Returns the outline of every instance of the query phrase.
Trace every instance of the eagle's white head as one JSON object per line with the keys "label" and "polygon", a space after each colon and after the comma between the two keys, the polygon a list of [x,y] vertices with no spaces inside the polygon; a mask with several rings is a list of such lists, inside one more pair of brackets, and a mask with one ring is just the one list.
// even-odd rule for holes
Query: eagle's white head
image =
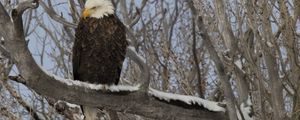
{"label": "eagle's white head", "polygon": [[85,4],[85,7],[83,13],[83,18],[92,17],[97,18],[101,18],[105,16],[107,16],[113,14],[114,14],[114,7],[111,1],[112,0],[87,0]]}

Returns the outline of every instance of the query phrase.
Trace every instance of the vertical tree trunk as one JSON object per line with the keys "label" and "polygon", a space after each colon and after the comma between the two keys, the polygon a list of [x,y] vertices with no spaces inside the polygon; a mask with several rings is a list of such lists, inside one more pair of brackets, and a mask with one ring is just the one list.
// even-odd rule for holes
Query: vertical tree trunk
{"label": "vertical tree trunk", "polygon": [[276,44],[275,39],[272,33],[270,19],[271,10],[268,5],[267,1],[264,1],[263,4],[264,7],[262,13],[263,11],[262,17],[263,37],[265,41],[261,41],[263,46],[265,62],[268,70],[268,78],[270,79],[271,97],[272,104],[273,110],[273,116],[275,120],[283,120],[284,118],[284,111],[283,92],[283,88],[279,77],[278,64],[276,61],[276,54],[277,54],[273,45],[275,45]]}
{"label": "vertical tree trunk", "polygon": [[211,59],[213,60],[216,67],[217,72],[221,83],[222,89],[224,92],[225,100],[227,104],[226,109],[227,107],[227,110],[230,120],[237,120],[236,106],[235,102],[235,98],[233,94],[233,91],[231,87],[230,80],[230,76],[226,73],[225,68],[213,45],[212,39],[210,37],[205,27],[202,16],[201,15],[201,6],[198,0],[193,0],[191,4],[192,10],[194,17],[197,17],[197,24],[199,31],[201,38],[202,36],[204,46],[208,49]]}

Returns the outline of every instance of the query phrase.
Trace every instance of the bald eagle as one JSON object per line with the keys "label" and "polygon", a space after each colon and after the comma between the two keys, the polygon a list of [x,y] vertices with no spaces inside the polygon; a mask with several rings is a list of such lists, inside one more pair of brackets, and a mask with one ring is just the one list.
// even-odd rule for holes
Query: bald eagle
{"label": "bald eagle", "polygon": [[86,82],[97,84],[108,84],[106,85],[118,84],[123,62],[125,58],[126,50],[128,44],[126,40],[126,29],[122,22],[119,20],[115,14],[114,6],[110,0],[86,0],[85,7],[83,13],[75,33],[75,41],[73,49],[73,71],[74,79]]}
{"label": "bald eagle", "polygon": [[[126,40],[126,29],[122,22],[119,20],[115,14],[114,6],[110,0],[86,0],[85,7],[82,16],[78,25],[75,31],[75,40],[73,48],[73,71],[74,79],[95,84],[105,84],[107,85],[118,84],[123,62],[125,58],[126,50],[128,44]],[[98,119],[97,114],[98,109],[93,107],[83,106],[83,111],[86,120],[93,120]]]}

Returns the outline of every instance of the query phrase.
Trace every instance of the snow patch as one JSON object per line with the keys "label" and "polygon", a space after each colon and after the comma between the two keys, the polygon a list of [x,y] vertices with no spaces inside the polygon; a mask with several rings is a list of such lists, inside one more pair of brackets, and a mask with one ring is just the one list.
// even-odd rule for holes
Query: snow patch
{"label": "snow patch", "polygon": [[295,91],[291,86],[286,83],[283,83],[283,84],[285,88],[285,90],[287,90],[290,94],[295,95]]}
{"label": "snow patch", "polygon": [[248,96],[248,98],[245,105],[245,103],[242,103],[240,106],[240,107],[242,114],[245,120],[252,120],[254,119],[250,116],[251,112],[251,108],[252,104],[250,96]]}
{"label": "snow patch", "polygon": [[58,104],[62,102],[66,103],[67,106],[71,108],[80,108],[80,106],[75,104],[73,104],[59,100],[58,99],[57,103],[54,104]]}
{"label": "snow patch", "polygon": [[224,53],[226,53],[226,54],[230,52],[230,49],[226,49],[225,51],[224,49]]}
{"label": "snow patch", "polygon": [[266,43],[268,47],[274,47],[274,45],[269,41],[266,42]]}
{"label": "snow patch", "polygon": [[132,43],[131,39],[127,39],[126,38],[127,42]]}
{"label": "snow patch", "polygon": [[242,62],[241,60],[238,60],[233,63],[237,66],[235,67],[238,67],[241,71],[241,72],[245,74],[246,73],[243,69]]}
{"label": "snow patch", "polygon": [[103,90],[113,92],[131,92],[138,91],[140,87],[140,85],[131,86],[127,85],[111,85],[97,84],[93,84],[76,80],[69,79],[65,79],[48,72],[47,70],[43,69],[44,68],[40,66],[41,70],[51,77],[52,77],[60,82],[69,86],[77,86],[86,88],[96,90]]}
{"label": "snow patch", "polygon": [[163,100],[169,102],[171,101],[169,100],[176,100],[181,101],[189,105],[196,104],[197,104],[204,107],[205,108],[211,111],[220,112],[225,112],[225,108],[222,107],[218,105],[218,102],[209,101],[204,99],[202,99],[198,97],[193,96],[181,95],[169,93],[164,92],[156,90],[152,88],[149,88],[149,94],[153,96],[159,98],[157,99]]}
{"label": "snow patch", "polygon": [[234,62],[237,67],[242,70],[242,62],[239,60],[238,60]]}
{"label": "snow patch", "polygon": [[285,76],[285,74],[280,73],[279,75],[280,79],[283,79]]}
{"label": "snow patch", "polygon": [[111,92],[121,92],[126,91],[131,92],[138,91],[140,87],[140,85],[133,86],[119,85],[110,85],[112,86],[108,86],[107,90],[109,90]]}

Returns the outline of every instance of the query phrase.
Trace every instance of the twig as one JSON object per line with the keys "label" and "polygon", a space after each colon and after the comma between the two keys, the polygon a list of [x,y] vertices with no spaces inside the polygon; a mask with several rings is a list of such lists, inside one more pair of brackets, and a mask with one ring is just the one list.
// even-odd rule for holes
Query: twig
{"label": "twig", "polygon": [[8,84],[6,83],[8,82],[4,82],[0,80],[0,84],[2,84],[8,91],[13,97],[14,99],[15,97],[16,101],[24,107],[35,120],[40,120],[39,116],[38,115],[34,109],[24,101],[20,95]]}
{"label": "twig", "polygon": [[7,110],[7,108],[1,107],[0,109],[0,113],[1,117],[2,115],[8,118],[8,119],[15,120],[20,120],[20,118],[17,118],[14,114]]}
{"label": "twig", "polygon": [[51,6],[50,7],[46,6],[46,4],[42,1],[41,0],[41,5],[52,19],[58,22],[63,24],[64,25],[72,28],[76,28],[77,25],[73,23],[67,21],[63,18],[57,14]]}

